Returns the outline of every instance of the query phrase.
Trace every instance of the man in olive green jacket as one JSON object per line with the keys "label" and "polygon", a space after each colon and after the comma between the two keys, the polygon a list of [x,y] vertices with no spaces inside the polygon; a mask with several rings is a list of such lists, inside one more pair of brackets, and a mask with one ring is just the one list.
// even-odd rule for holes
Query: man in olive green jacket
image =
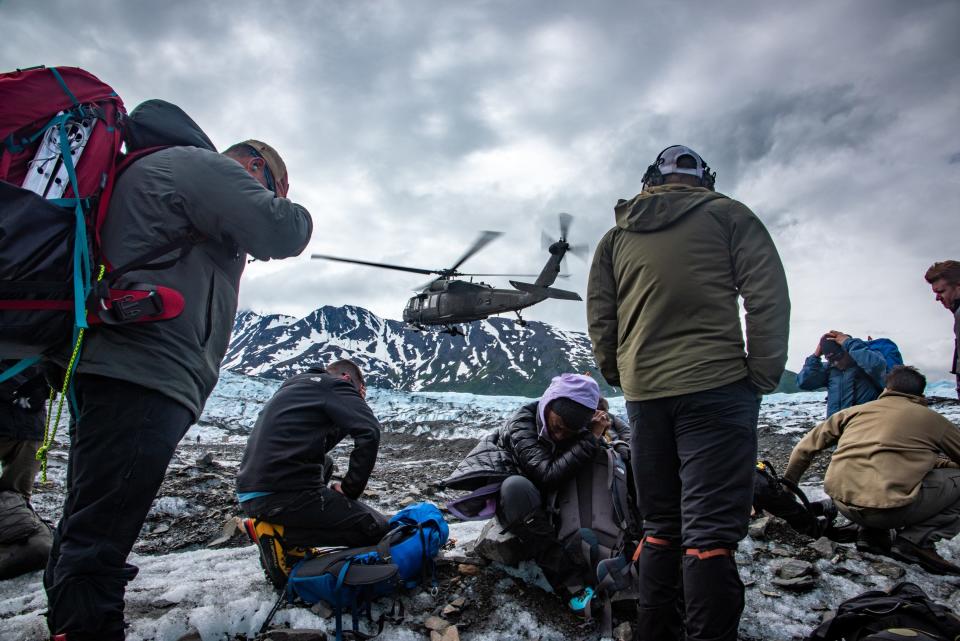
{"label": "man in olive green jacket", "polygon": [[922,395],[926,384],[926,378],[912,367],[896,366],[888,376],[885,389],[877,400],[847,409],[835,414],[805,435],[793,450],[784,478],[796,483],[809,466],[815,454],[837,444],[824,479],[824,489],[845,516],[862,527],[898,531],[890,550],[881,550],[899,559],[918,564],[936,574],[960,574],[960,568],[939,556],[934,546],[938,540],[951,538],[960,532],[960,432],[958,427],[938,413],[928,408]]}
{"label": "man in olive green jacket", "polygon": [[[735,640],[745,597],[732,552],[746,534],[752,500],[759,394],[775,389],[786,360],[790,303],[784,271],[775,246],[763,225],[745,205],[713,191],[714,175],[695,151],[679,145],[666,148],[646,171],[642,193],[616,206],[616,226],[599,242],[590,272],[587,301],[588,323],[596,360],[608,383],[623,388],[632,430],[632,462],[646,535],[639,558],[638,639],[683,639],[678,608],[681,565],[686,609],[686,639]],[[740,295],[745,299],[747,340],[745,353],[738,304]]]}

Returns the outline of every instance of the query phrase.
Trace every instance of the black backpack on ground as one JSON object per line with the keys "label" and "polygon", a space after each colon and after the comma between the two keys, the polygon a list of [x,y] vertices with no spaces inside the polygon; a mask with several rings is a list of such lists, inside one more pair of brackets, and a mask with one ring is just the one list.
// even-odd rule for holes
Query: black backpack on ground
{"label": "black backpack on ground", "polygon": [[779,476],[773,466],[767,461],[759,461],[756,467],[753,506],[756,511],[764,510],[786,521],[796,531],[814,538],[818,538],[825,535],[831,537],[832,523],[836,515],[836,510],[831,501],[817,502],[810,502],[802,490],[795,484]]}
{"label": "black backpack on ground", "polygon": [[[834,617],[824,622],[807,637],[807,641],[865,641],[869,639],[895,639],[900,637],[917,639],[934,639],[940,641],[953,641],[960,638],[960,619],[947,607],[930,599],[916,584],[904,582],[896,585],[888,591],[869,591],[843,602],[838,608]],[[899,636],[897,630],[905,630]]]}

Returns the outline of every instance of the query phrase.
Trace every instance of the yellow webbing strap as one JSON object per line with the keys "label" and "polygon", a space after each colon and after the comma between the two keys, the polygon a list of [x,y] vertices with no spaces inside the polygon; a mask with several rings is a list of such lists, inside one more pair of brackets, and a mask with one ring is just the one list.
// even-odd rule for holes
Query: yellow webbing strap
{"label": "yellow webbing strap", "polygon": [[[67,366],[57,406],[56,416],[51,425],[51,418],[53,411],[54,392],[51,388],[43,441],[34,458],[41,462],[41,482],[47,482],[47,454],[54,441],[62,414],[63,407],[75,368],[76,362],[79,357],[86,328],[79,328],[70,359]],[[105,272],[105,267],[100,265],[97,282],[101,281]]]}

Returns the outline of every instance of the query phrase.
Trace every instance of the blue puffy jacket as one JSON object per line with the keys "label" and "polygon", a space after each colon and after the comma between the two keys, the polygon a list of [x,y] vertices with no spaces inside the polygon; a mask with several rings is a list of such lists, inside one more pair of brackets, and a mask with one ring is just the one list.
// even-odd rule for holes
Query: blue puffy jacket
{"label": "blue puffy jacket", "polygon": [[883,389],[888,371],[888,365],[884,354],[879,350],[871,349],[865,341],[855,338],[850,338],[841,346],[852,358],[855,364],[844,370],[825,364],[820,357],[812,355],[807,358],[801,371],[797,377],[798,386],[804,390],[810,391],[827,387],[827,417],[845,408],[876,400]]}

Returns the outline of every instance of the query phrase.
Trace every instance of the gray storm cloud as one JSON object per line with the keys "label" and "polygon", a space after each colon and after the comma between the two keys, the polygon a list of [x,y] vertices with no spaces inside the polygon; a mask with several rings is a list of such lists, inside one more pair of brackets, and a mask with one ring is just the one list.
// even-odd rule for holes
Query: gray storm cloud
{"label": "gray storm cloud", "polygon": [[[343,3],[136,3],[103,0],[85,3],[83,12],[66,2],[0,2],[2,69],[57,63],[86,67],[114,86],[130,107],[147,98],[162,97],[178,104],[197,120],[220,148],[247,137],[265,138],[282,152],[291,170],[291,197],[305,204],[315,216],[316,232],[304,257],[277,264],[251,264],[242,289],[241,304],[259,311],[304,314],[322,304],[356,304],[396,319],[417,277],[308,261],[313,251],[433,268],[455,259],[481,229],[500,229],[507,234],[466,265],[475,271],[538,270],[546,256],[538,244],[541,227],[553,232],[557,211],[574,213],[573,239],[592,246],[613,223],[612,205],[638,191],[644,168],[664,146],[680,142],[699,150],[718,173],[718,190],[745,202],[766,222],[787,267],[794,312],[789,366],[796,369],[824,330],[841,328],[855,335],[887,335],[899,342],[908,361],[941,376],[951,353],[950,318],[934,301],[921,275],[932,261],[958,257],[956,220],[960,201],[960,134],[955,121],[960,109],[960,4],[953,2],[812,2],[791,6],[768,2],[530,3],[365,2]],[[527,310],[525,317],[585,330],[583,304],[552,302]],[[585,293],[587,264],[570,258],[567,287]]]}

